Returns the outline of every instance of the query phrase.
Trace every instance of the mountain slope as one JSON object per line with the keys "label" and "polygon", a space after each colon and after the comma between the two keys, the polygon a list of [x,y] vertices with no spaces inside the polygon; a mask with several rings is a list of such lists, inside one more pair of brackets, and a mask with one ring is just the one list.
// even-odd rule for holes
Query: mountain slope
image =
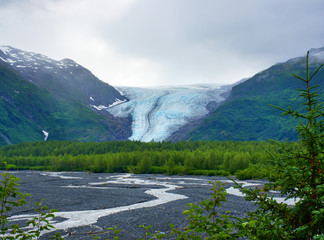
{"label": "mountain slope", "polygon": [[113,87],[101,81],[88,70],[70,59],[64,59],[60,61],[56,61],[43,55],[24,51],[8,46],[0,46],[0,60],[6,63],[9,67],[18,71],[22,77],[40,87],[47,90],[52,96],[62,98],[68,100],[74,100],[88,105],[99,106],[108,106],[116,102],[122,102],[127,101],[126,97],[122,95]]}
{"label": "mountain slope", "polygon": [[[46,114],[47,108],[41,106],[45,99],[39,95],[39,89],[23,80],[16,74],[0,63],[0,130],[1,134],[0,138],[1,140],[0,144],[5,145],[9,143],[16,143],[29,140],[41,140],[43,137],[42,129],[37,126],[37,124],[32,123],[31,119],[34,118],[33,111],[40,111],[42,116]],[[37,100],[32,105],[30,109],[27,102]]]}
{"label": "mountain slope", "polygon": [[[105,104],[110,105],[121,99],[126,100],[116,89],[96,79],[90,72],[83,68],[73,70],[76,76],[78,72],[88,73],[89,75],[84,74],[84,79],[64,77],[64,73],[60,73],[61,77],[66,81],[75,82],[76,90],[73,92],[70,88],[74,85],[71,83],[64,85],[61,78],[57,77],[58,71],[53,78],[50,72],[46,72],[46,68],[41,65],[41,61],[35,62],[35,59],[31,61],[33,67],[37,62],[38,69],[31,70],[32,68],[15,55],[17,64],[7,54],[3,57],[3,51],[0,50],[1,57],[0,62],[0,146],[15,143],[30,141],[39,141],[44,139],[43,129],[49,133],[49,139],[84,141],[94,141],[117,140],[126,139],[130,134],[129,119],[117,119],[110,115],[105,111],[98,111],[96,104],[101,105]],[[43,88],[42,76],[48,84]],[[84,81],[85,83],[81,88],[79,82]],[[25,72],[16,71],[23,68]],[[28,55],[21,52],[22,55]]]}
{"label": "mountain slope", "polygon": [[[297,140],[297,135],[295,129],[298,122],[284,117],[280,117],[281,111],[271,107],[267,104],[284,107],[290,106],[293,108],[301,109],[301,99],[299,99],[296,89],[305,87],[303,83],[291,74],[294,73],[305,77],[305,57],[299,57],[286,62],[277,64],[257,74],[251,78],[233,88],[229,97],[215,112],[208,117],[198,126],[186,135],[183,139],[190,140],[234,140],[238,141],[251,140],[265,140],[269,139],[288,140]],[[324,62],[324,48],[310,50],[310,71],[313,72],[320,64]],[[314,84],[319,85],[317,91],[321,92],[320,99],[324,101],[323,90],[324,92],[324,72],[322,69],[313,80]]]}

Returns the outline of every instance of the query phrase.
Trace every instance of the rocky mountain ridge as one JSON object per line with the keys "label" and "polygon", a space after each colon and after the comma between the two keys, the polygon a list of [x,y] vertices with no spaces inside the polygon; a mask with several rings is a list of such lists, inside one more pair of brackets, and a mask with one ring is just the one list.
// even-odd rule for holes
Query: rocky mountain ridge
{"label": "rocky mountain ridge", "polygon": [[94,107],[107,106],[127,101],[127,98],[121,94],[118,90],[108,84],[103,82],[96,77],[87,69],[70,59],[65,59],[58,61],[52,59],[44,55],[20,50],[9,46],[0,46],[0,59],[11,68],[19,72],[22,77],[36,85],[49,91],[51,95],[63,98],[69,100],[75,100]]}
{"label": "rocky mountain ridge", "polygon": [[25,141],[40,141],[44,139],[46,133],[49,140],[99,141],[114,140],[126,140],[131,134],[129,118],[116,118],[107,112],[99,111],[103,106],[108,107],[128,100],[117,89],[99,80],[88,70],[71,60],[65,59],[57,62],[43,55],[23,51],[7,46],[0,48],[0,134],[0,145]]}

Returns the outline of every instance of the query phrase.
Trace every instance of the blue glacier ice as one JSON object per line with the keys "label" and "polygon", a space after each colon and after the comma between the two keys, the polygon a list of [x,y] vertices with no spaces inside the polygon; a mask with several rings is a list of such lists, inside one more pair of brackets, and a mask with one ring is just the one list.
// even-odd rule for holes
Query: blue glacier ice
{"label": "blue glacier ice", "polygon": [[132,134],[129,140],[136,140],[144,142],[157,141],[162,141],[168,138],[169,136],[191,120],[200,118],[210,113],[207,108],[208,104],[212,102],[218,103],[226,99],[222,95],[230,90],[231,86],[227,85],[223,86],[211,84],[198,84],[200,85],[177,86],[171,86],[151,88],[117,87],[130,101],[122,103],[106,110],[116,117],[126,117],[131,115],[133,120],[132,125]]}

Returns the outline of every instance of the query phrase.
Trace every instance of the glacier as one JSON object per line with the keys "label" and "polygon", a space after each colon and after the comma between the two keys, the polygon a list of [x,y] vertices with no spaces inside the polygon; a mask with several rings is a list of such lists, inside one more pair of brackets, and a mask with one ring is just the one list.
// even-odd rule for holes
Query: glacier
{"label": "glacier", "polygon": [[231,85],[203,84],[195,84],[197,85],[177,86],[166,86],[150,88],[124,87],[117,87],[129,100],[128,102],[122,103],[105,110],[117,117],[126,117],[131,116],[133,120],[132,123],[132,136],[128,139],[146,142],[154,141],[157,142],[165,140],[181,127],[193,120],[206,116],[209,112],[208,107],[210,103],[219,103],[225,100],[224,94],[231,89]]}

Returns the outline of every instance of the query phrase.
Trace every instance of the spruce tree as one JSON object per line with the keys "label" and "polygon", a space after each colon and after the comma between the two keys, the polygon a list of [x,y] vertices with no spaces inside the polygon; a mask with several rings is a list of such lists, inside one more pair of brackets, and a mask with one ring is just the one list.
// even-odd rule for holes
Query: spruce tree
{"label": "spruce tree", "polygon": [[296,128],[299,138],[299,147],[294,149],[286,147],[284,143],[279,142],[281,155],[275,157],[275,173],[276,179],[271,180],[268,186],[272,189],[279,189],[286,201],[293,200],[293,205],[286,202],[278,202],[272,197],[270,193],[265,193],[259,189],[247,189],[241,188],[241,191],[245,193],[248,200],[253,201],[257,204],[258,208],[255,212],[249,213],[248,217],[240,221],[239,226],[241,231],[251,239],[324,239],[324,181],[323,166],[322,162],[324,157],[324,139],[323,132],[324,126],[323,122],[324,112],[323,102],[318,101],[319,94],[316,90],[317,86],[311,86],[315,78],[316,73],[320,70],[323,64],[318,67],[314,73],[310,75],[308,62],[309,52],[307,52],[306,61],[306,76],[302,77],[298,75],[292,74],[297,78],[305,83],[305,89],[298,89],[300,97],[304,99],[304,111],[293,110],[289,107],[286,109],[279,107],[275,107],[283,111],[283,115],[287,115],[299,119],[299,124]]}

